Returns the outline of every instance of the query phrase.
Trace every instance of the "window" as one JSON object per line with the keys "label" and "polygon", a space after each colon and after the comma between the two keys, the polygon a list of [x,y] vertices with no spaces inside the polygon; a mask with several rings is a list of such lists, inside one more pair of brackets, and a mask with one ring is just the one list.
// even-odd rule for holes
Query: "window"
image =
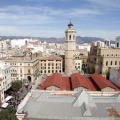
{"label": "window", "polygon": [[117,47],[119,47],[119,43],[117,41]]}
{"label": "window", "polygon": [[28,70],[28,74],[30,74],[30,70]]}
{"label": "window", "polygon": [[110,65],[112,65],[112,60],[111,63]]}
{"label": "window", "polygon": [[106,67],[108,65],[108,61],[106,61]]}
{"label": "window", "polygon": [[117,65],[117,61],[115,61],[115,65]]}
{"label": "window", "polygon": [[71,35],[69,35],[69,40],[71,40]]}

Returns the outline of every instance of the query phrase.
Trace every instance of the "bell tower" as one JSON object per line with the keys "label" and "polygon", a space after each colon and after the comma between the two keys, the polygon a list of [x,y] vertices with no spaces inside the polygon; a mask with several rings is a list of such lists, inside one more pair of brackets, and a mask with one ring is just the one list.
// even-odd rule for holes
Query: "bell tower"
{"label": "bell tower", "polygon": [[73,71],[74,70],[75,70],[74,55],[75,55],[76,47],[76,30],[71,27],[73,27],[73,23],[72,25],[71,20],[69,24],[68,23],[68,28],[65,32],[65,37],[66,35],[65,40],[65,74],[66,74],[70,75]]}

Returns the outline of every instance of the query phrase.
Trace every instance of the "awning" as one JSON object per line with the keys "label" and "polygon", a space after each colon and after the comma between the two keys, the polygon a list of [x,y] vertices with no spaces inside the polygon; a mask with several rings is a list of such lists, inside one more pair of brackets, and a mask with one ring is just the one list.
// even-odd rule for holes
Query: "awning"
{"label": "awning", "polygon": [[9,103],[4,103],[0,106],[3,108],[6,108],[7,107]]}
{"label": "awning", "polygon": [[5,101],[7,101],[11,99],[12,98],[14,97],[12,96],[7,96],[5,99]]}

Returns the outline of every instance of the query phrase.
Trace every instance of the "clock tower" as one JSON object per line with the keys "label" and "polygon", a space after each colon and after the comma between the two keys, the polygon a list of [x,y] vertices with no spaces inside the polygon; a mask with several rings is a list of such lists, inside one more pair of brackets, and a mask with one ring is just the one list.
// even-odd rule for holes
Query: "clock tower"
{"label": "clock tower", "polygon": [[65,73],[69,75],[75,70],[74,56],[76,51],[76,30],[72,28],[73,24],[72,25],[71,20],[69,24],[68,23],[68,28],[65,32],[66,37],[65,38]]}

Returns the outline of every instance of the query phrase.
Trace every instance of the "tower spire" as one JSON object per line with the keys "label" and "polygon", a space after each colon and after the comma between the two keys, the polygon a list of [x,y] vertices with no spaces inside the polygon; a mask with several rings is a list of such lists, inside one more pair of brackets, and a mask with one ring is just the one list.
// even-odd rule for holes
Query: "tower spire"
{"label": "tower spire", "polygon": [[69,28],[72,28],[73,24],[71,22],[71,18],[70,20],[69,18],[70,22],[68,25]]}

